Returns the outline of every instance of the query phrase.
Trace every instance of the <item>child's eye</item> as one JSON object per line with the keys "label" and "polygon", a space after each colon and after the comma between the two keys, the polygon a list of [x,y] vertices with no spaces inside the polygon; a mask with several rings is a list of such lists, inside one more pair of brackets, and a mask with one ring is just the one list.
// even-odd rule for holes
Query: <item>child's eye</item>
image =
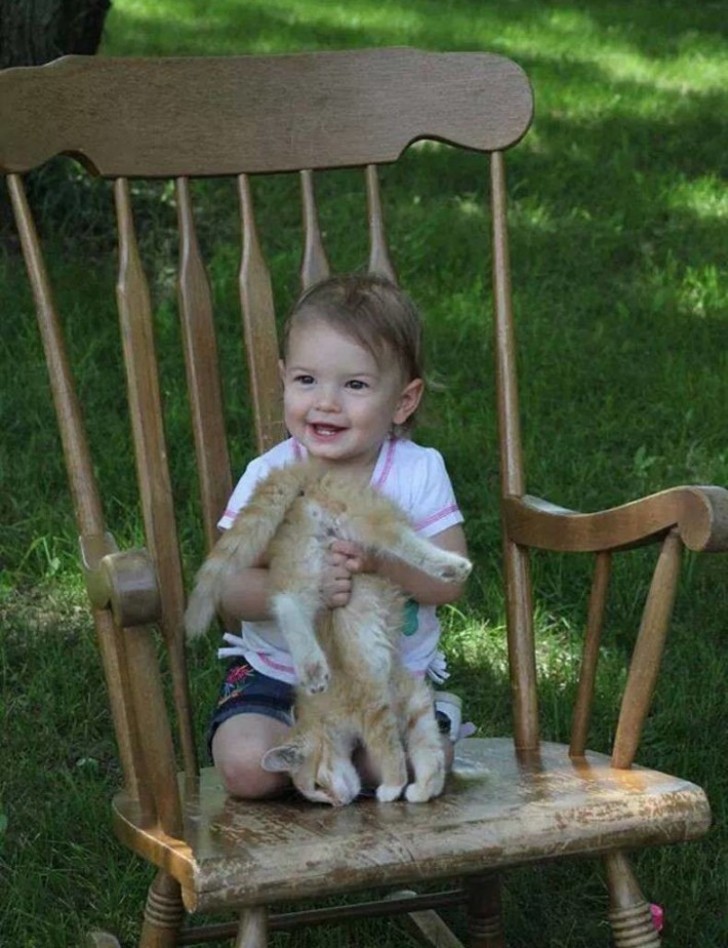
{"label": "child's eye", "polygon": [[347,382],[347,387],[348,387],[354,390],[362,390],[368,388],[368,384],[362,380],[356,379],[352,379]]}
{"label": "child's eye", "polygon": [[309,385],[313,384],[314,380],[313,376],[304,374],[294,376],[293,381],[301,385]]}

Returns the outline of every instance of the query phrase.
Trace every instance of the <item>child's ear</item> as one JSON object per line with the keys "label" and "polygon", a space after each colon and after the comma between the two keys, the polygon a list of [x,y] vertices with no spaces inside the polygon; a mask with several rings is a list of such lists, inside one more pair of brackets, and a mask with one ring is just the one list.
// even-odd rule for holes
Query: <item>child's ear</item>
{"label": "child's ear", "polygon": [[285,378],[285,363],[283,359],[278,359],[278,369],[281,382],[284,382]]}
{"label": "child's ear", "polygon": [[404,425],[418,407],[424,392],[424,381],[420,377],[409,382],[403,390],[400,396],[398,404],[393,417],[394,424],[399,425]]}
{"label": "child's ear", "polygon": [[278,746],[267,751],[261,759],[261,768],[268,772],[287,772],[294,773],[301,767],[305,760],[304,750],[299,744],[291,743]]}

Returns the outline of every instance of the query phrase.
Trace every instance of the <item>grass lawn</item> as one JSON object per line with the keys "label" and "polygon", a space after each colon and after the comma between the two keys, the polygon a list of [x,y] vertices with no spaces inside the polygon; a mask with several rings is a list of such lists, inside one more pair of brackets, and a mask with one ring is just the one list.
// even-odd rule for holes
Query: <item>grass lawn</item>
{"label": "grass lawn", "polygon": [[[101,55],[202,54],[399,45],[436,49],[481,49],[510,55],[529,72],[538,104],[534,128],[509,159],[514,300],[518,321],[528,490],[569,507],[596,510],[680,483],[728,483],[728,291],[725,276],[725,237],[728,226],[728,61],[725,55],[725,4],[605,0],[484,3],[480,0],[350,0],[349,4],[304,0],[219,0],[114,0]],[[76,564],[76,535],[35,322],[22,266],[11,245],[0,248],[0,426],[0,946],[76,947],[92,927],[110,928],[127,944],[135,943],[149,872],[114,841],[107,802],[120,780],[96,648]],[[492,402],[488,261],[482,256],[486,170],[482,158],[426,145],[383,173],[385,208],[401,278],[427,315],[430,372],[442,385],[430,396],[417,438],[442,449],[456,484],[476,569],[465,600],[443,614],[452,679],[482,735],[508,732],[509,718],[496,494],[498,477]],[[724,749],[728,711],[728,558],[689,555],[686,562],[663,670],[639,760],[704,785],[713,805],[716,826],[701,843],[641,853],[636,862],[645,894],[666,909],[666,946],[722,948],[728,943],[728,769]],[[113,303],[114,268],[101,259],[108,242],[109,185],[73,180],[84,201],[71,208],[66,164],[52,167],[32,189],[41,226],[49,241],[57,295],[82,393],[110,526],[122,548],[141,540]],[[184,514],[180,536],[191,569],[199,560],[200,533],[189,463],[189,427],[182,390],[175,381],[180,359],[174,292],[171,193],[161,186],[135,185],[143,248],[152,278],[174,482]],[[610,944],[600,867],[590,862],[510,874],[505,891],[509,947],[596,948]],[[590,565],[579,558],[534,558],[544,737],[564,740],[569,724]],[[226,357],[235,471],[250,457],[236,305],[237,226],[230,182],[209,182],[196,188],[202,244],[208,257]],[[630,554],[619,564],[603,649],[591,746],[606,751],[615,723],[615,707],[653,558],[650,551]],[[357,268],[365,258],[361,177],[343,170],[321,185],[322,221],[335,269]],[[282,312],[294,293],[299,249],[295,183],[283,178],[260,191],[274,281]],[[371,924],[276,938],[274,945],[388,947],[405,945],[405,935]],[[219,673],[212,640],[195,649],[192,687],[201,735]]]}

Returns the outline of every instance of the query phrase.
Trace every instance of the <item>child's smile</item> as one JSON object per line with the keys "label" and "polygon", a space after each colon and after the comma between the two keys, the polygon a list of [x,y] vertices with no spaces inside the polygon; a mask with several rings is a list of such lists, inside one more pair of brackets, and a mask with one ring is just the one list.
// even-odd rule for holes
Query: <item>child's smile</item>
{"label": "child's smile", "polygon": [[341,427],[329,425],[315,424],[311,426],[315,436],[327,439],[334,437],[337,434],[345,429]]}

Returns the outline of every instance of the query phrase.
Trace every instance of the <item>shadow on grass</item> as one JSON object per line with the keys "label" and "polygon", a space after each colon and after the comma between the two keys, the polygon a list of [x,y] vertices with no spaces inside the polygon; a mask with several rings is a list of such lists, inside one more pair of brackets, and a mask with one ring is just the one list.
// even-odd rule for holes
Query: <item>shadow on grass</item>
{"label": "shadow on grass", "polygon": [[[712,52],[718,52],[726,34],[721,2],[706,2],[690,8],[673,0],[661,4],[659,17],[649,0],[615,2],[551,0],[537,4],[529,0],[512,0],[496,7],[474,0],[404,0],[388,4],[384,11],[379,4],[358,2],[354,12],[324,2],[249,0],[246,4],[218,3],[202,17],[197,5],[181,3],[159,3],[142,14],[126,8],[123,2],[115,4],[108,18],[103,52],[130,54],[201,55],[217,53],[285,51],[321,48],[347,48],[386,45],[418,45],[428,48],[460,50],[482,47],[501,52],[515,34],[542,39],[544,46],[562,36],[568,43],[583,34],[608,42],[621,42],[645,57],[659,59],[676,56],[695,43],[708,44]],[[482,46],[484,36],[490,37],[486,47]],[[572,51],[578,55],[578,40]]]}

